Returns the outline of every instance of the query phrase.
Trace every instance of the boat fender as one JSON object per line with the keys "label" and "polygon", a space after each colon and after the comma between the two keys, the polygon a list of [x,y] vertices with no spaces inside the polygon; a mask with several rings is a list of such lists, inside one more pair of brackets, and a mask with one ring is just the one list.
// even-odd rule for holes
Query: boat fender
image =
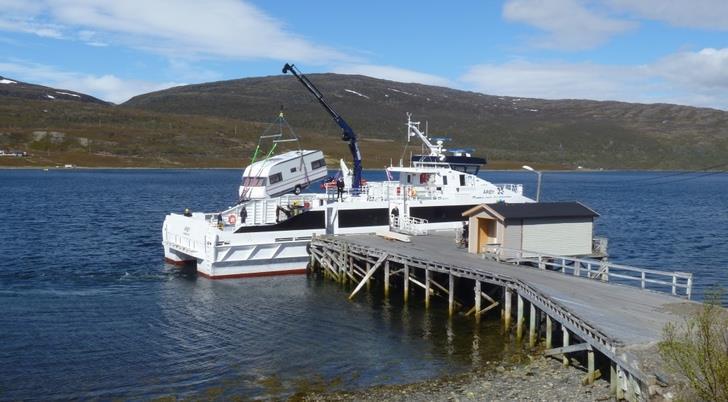
{"label": "boat fender", "polygon": [[306,201],[304,203],[304,209],[309,209],[311,205],[310,206],[310,202]]}
{"label": "boat fender", "polygon": [[396,189],[396,194],[398,197],[401,193],[401,189],[400,186],[397,186]]}
{"label": "boat fender", "polygon": [[417,194],[417,193],[415,189],[416,188],[410,188],[409,192],[409,196],[411,197],[415,197]]}
{"label": "boat fender", "polygon": [[228,223],[231,225],[235,225],[236,221],[236,216],[234,214],[230,214],[229,216],[228,214]]}

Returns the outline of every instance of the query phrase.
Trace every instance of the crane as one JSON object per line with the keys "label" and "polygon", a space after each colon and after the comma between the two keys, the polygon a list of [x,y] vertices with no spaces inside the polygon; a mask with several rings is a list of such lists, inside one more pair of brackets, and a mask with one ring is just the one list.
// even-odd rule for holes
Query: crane
{"label": "crane", "polygon": [[352,189],[356,191],[360,189],[362,177],[361,153],[360,152],[356,134],[346,121],[325,101],[323,96],[316,86],[292,64],[286,63],[282,70],[283,74],[290,72],[315,96],[318,101],[342,130],[342,140],[348,142],[348,146],[353,159],[354,166],[353,168]]}

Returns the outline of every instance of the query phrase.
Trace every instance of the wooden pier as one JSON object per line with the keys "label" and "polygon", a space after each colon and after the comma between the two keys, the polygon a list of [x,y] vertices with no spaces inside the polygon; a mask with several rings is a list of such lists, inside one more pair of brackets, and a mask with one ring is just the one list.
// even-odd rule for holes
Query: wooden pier
{"label": "wooden pier", "polygon": [[[606,267],[590,269],[586,276],[580,276],[579,262],[569,275],[563,260],[559,271],[545,269],[553,260],[539,257],[533,267],[505,263],[475,255],[456,247],[453,232],[443,232],[424,236],[413,236],[408,243],[371,235],[316,236],[310,244],[311,268],[337,281],[357,284],[349,298],[355,297],[364,287],[370,287],[374,281],[383,285],[385,298],[393,284],[403,291],[404,302],[416,295],[422,295],[425,306],[429,307],[431,298],[438,295],[447,298],[450,315],[458,311],[479,320],[486,313],[495,314],[497,306],[506,331],[515,328],[516,338],[523,341],[525,330],[530,347],[541,342],[546,355],[562,356],[565,365],[569,365],[569,356],[575,354],[586,355],[587,383],[601,376],[595,361],[609,367],[611,388],[616,397],[631,400],[645,400],[661,390],[658,383],[664,381],[654,360],[664,324],[681,319],[680,312],[694,308],[698,304],[688,300],[693,278],[688,274],[674,273],[672,281],[646,280],[646,273],[660,273],[659,271],[641,270],[641,287],[604,281]],[[672,292],[662,293],[645,289],[645,284],[650,282],[671,284]],[[686,298],[675,297],[676,289],[683,287]],[[678,280],[687,276],[687,283],[678,284]]]}

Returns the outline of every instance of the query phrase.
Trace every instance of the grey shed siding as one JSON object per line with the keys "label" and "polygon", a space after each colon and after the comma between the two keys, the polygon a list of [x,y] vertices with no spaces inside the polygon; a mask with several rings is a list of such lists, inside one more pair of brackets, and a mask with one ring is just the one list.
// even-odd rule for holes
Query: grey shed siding
{"label": "grey shed siding", "polygon": [[[506,221],[505,229],[503,234],[502,247],[510,249],[515,249],[519,250],[522,249],[522,219],[511,219]],[[516,257],[516,255],[509,255],[517,253],[512,253],[504,252],[504,257]]]}
{"label": "grey shed siding", "polygon": [[532,251],[541,253],[570,256],[579,255],[587,255],[591,253],[593,229],[593,220],[589,218],[546,218],[542,219],[523,219],[523,250]]}

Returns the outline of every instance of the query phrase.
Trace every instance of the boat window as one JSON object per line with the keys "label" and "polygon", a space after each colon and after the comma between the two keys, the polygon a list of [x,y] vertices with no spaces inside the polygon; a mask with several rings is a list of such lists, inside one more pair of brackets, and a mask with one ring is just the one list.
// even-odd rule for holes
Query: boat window
{"label": "boat window", "polygon": [[446,187],[447,183],[447,176],[443,176],[442,178],[443,180],[443,185],[445,185]]}
{"label": "boat window", "polygon": [[294,167],[290,169],[291,174],[292,173],[295,173],[297,170],[298,169]]}
{"label": "boat window", "polygon": [[276,173],[276,174],[269,176],[269,183],[272,184],[282,181],[282,174],[280,173]]}
{"label": "boat window", "polygon": [[465,175],[461,174],[459,177],[460,179],[460,186],[465,186]]}
{"label": "boat window", "polygon": [[311,162],[311,167],[313,170],[318,169],[324,167],[326,167],[325,159],[321,159]]}
{"label": "boat window", "polygon": [[407,175],[407,183],[409,184],[411,183],[411,179],[412,179],[411,175]]}
{"label": "boat window", "polygon": [[265,186],[265,180],[267,180],[263,177],[243,177],[243,181],[242,185],[246,187],[258,187]]}

